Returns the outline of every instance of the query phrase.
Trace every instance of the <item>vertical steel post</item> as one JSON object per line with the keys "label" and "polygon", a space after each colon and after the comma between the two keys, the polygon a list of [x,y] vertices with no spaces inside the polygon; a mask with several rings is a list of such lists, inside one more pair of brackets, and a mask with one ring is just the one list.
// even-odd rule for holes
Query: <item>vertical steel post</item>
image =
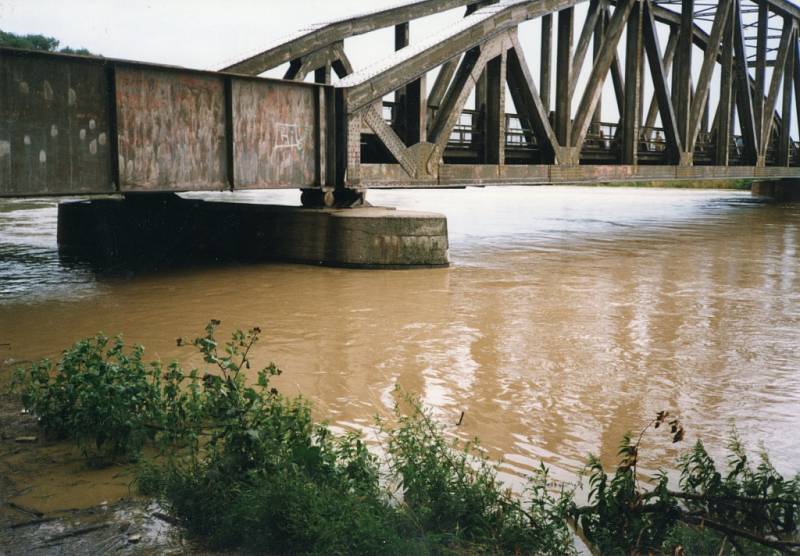
{"label": "vertical steel post", "polygon": [[505,140],[506,136],[505,121],[505,101],[507,62],[507,53],[504,49],[502,54],[489,61],[486,68],[487,84],[487,100],[486,139],[484,143],[486,164],[505,164]]}
{"label": "vertical steel post", "polygon": [[574,8],[567,8],[558,12],[557,60],[555,132],[560,144],[564,146],[570,145],[571,114],[572,103],[571,98],[572,53],[574,21]]}
{"label": "vertical steel post", "polygon": [[539,86],[542,103],[548,116],[552,108],[551,100],[552,60],[552,14],[547,14],[541,18],[542,31],[541,32],[541,54],[540,77],[540,86]]}
{"label": "vertical steel post", "polygon": [[636,165],[637,157],[642,106],[642,82],[643,52],[642,31],[643,13],[641,0],[637,0],[634,4],[627,23],[626,43],[624,113],[622,115],[622,145],[621,160],[623,164]]}

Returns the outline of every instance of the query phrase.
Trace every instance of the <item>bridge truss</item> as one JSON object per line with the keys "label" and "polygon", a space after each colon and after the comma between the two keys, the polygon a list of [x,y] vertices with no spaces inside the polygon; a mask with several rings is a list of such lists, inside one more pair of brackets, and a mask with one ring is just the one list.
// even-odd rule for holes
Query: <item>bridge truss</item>
{"label": "bridge truss", "polygon": [[[577,22],[576,6],[584,0],[506,0],[476,3],[456,0],[426,0],[314,27],[225,70],[258,74],[290,61],[286,79],[303,79],[313,70],[316,81],[330,83],[332,69],[340,79],[336,85],[338,158],[336,181],[352,187],[453,185],[467,183],[521,183],[579,180],[748,177],[794,175],[793,166],[800,166],[800,151],[792,136],[792,110],[800,111],[800,53],[798,39],[799,9],[787,0],[589,0],[584,18]],[[341,45],[344,38],[394,25],[396,54],[354,73]],[[463,21],[418,43],[409,45],[409,21],[458,6],[467,8]],[[535,80],[520,42],[520,24],[541,18],[540,75]],[[601,108],[603,101],[615,103],[619,121],[603,122]],[[610,76],[613,83],[614,98],[603,98],[603,85]],[[511,95],[517,114],[506,114],[506,92]],[[433,88],[426,87],[426,76],[437,70]],[[474,109],[465,109],[471,95],[475,100]],[[385,100],[394,92],[395,102]]]}

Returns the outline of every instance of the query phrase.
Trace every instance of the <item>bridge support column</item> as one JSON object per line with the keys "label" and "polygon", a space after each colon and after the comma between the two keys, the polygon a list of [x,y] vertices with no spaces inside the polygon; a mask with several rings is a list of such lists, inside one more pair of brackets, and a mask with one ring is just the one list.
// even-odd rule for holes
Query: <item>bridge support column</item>
{"label": "bridge support column", "polygon": [[763,181],[754,181],[751,187],[751,192],[754,197],[765,197],[777,202],[785,203],[786,202],[800,202],[800,180],[794,179],[781,179],[783,180]]}
{"label": "bridge support column", "polygon": [[301,189],[301,203],[303,207],[310,208],[351,208],[367,205],[366,198],[366,191],[346,188],[332,189]]}
{"label": "bridge support column", "polygon": [[[394,116],[394,129],[408,147],[426,139],[427,92],[426,79],[423,75],[418,79],[399,89],[395,94],[396,112]],[[395,27],[395,50],[400,50],[410,44],[410,24],[406,22]]]}
{"label": "bridge support column", "polygon": [[390,208],[368,207],[341,209],[319,209],[182,199],[175,195],[141,194],[123,198],[68,202],[59,205],[58,222],[58,244],[62,254],[91,262],[101,268],[156,268],[210,261],[248,262],[279,261],[346,267],[385,268],[435,267],[448,265],[448,243],[446,218],[438,214],[394,210]]}
{"label": "bridge support column", "polygon": [[558,141],[563,147],[571,144],[570,132],[572,123],[572,105],[571,84],[574,17],[574,7],[562,9],[558,14],[557,59],[555,114],[555,131]]}
{"label": "bridge support column", "polygon": [[487,164],[496,164],[501,165],[505,164],[506,122],[505,98],[507,65],[507,56],[504,50],[501,55],[490,61],[485,72],[487,84],[487,94],[484,149],[484,159]]}
{"label": "bridge support column", "polygon": [[553,14],[546,14],[541,19],[541,43],[540,86],[540,94],[542,103],[546,114],[549,115],[551,110],[551,86],[552,42]]}
{"label": "bridge support column", "polygon": [[623,164],[633,165],[637,164],[637,159],[642,111],[643,57],[643,37],[642,33],[643,13],[641,2],[636,2],[628,19],[626,41],[625,84],[624,109],[622,116],[622,143],[621,156]]}

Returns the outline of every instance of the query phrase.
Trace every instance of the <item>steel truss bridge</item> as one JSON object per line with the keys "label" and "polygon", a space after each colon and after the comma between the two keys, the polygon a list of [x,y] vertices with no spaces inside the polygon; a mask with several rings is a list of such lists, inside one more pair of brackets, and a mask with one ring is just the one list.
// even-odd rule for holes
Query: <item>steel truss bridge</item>
{"label": "steel truss bridge", "polygon": [[[332,203],[358,197],[368,187],[456,187],[470,185],[681,179],[800,178],[800,151],[796,114],[800,114],[800,8],[787,0],[414,0],[365,14],[308,27],[250,57],[214,73],[119,60],[0,49],[0,196],[17,196],[234,189],[301,188],[306,201]],[[384,28],[394,28],[394,54],[365,68],[353,68],[343,45],[348,38]],[[465,9],[464,16],[441,32],[410,44],[410,26],[415,20],[453,9]],[[521,43],[522,23],[540,19],[538,75],[534,75]],[[283,81],[258,77],[288,63]],[[602,103],[612,103],[618,121],[602,121]],[[603,91],[610,77],[614,95]],[[506,111],[508,94],[516,113]]]}

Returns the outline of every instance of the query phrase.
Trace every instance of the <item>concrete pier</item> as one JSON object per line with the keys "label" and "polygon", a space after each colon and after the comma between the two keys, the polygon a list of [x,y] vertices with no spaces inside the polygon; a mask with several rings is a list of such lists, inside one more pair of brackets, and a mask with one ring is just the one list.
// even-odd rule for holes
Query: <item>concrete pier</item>
{"label": "concrete pier", "polygon": [[766,197],[771,199],[776,202],[800,202],[800,180],[792,179],[781,179],[783,180],[760,181],[753,182],[751,188],[752,195],[758,197]]}
{"label": "concrete pier", "polygon": [[380,207],[365,207],[342,209],[307,208],[283,206],[189,200],[169,195],[144,195],[61,203],[58,216],[58,243],[61,251],[106,266],[158,267],[215,260],[225,260],[246,262],[277,261],[359,268],[393,268],[442,267],[449,265],[446,217],[440,214],[404,211]]}

